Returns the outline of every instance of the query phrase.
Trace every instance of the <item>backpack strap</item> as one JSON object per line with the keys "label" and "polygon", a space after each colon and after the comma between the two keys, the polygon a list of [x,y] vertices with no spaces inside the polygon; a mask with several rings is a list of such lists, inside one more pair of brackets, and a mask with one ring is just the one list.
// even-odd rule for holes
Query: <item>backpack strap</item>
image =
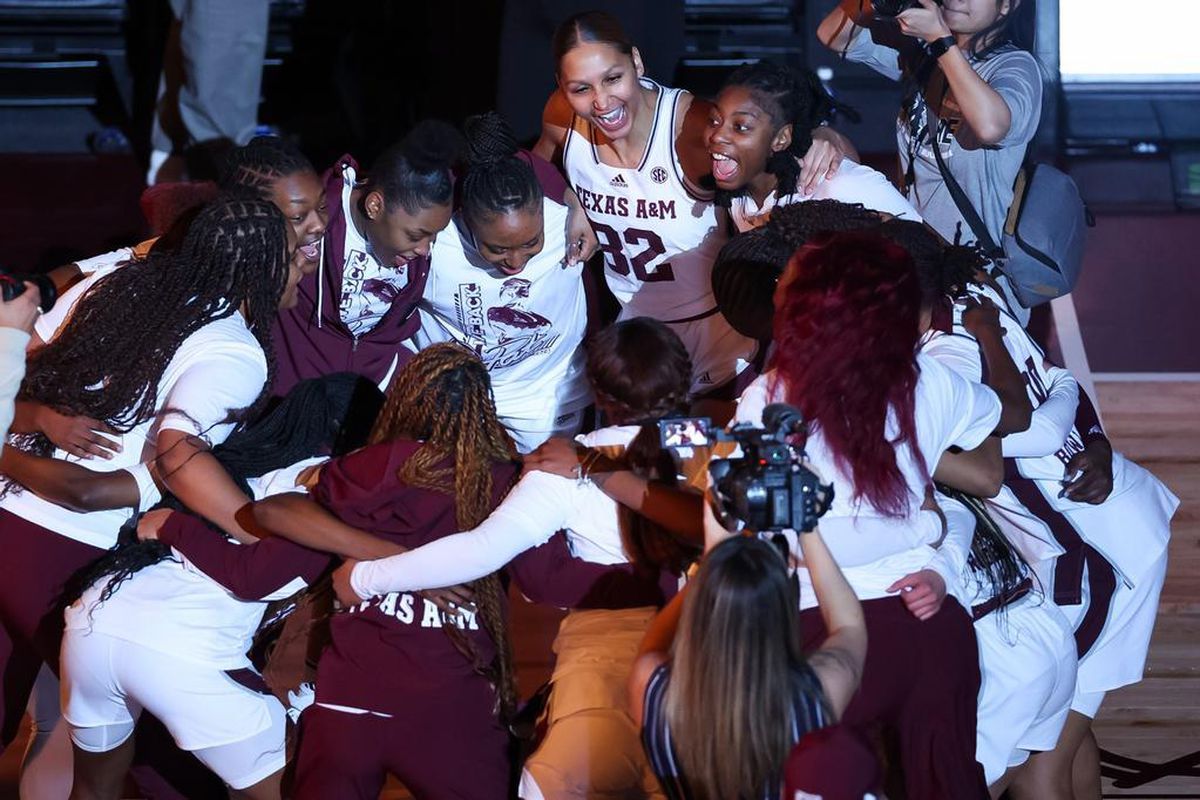
{"label": "backpack strap", "polygon": [[980,216],[946,165],[937,140],[938,120],[927,97],[926,102],[927,125],[929,132],[931,147],[944,182],[958,210],[974,234],[979,244],[983,247],[985,255],[993,259],[1003,256],[1003,251],[991,236]]}

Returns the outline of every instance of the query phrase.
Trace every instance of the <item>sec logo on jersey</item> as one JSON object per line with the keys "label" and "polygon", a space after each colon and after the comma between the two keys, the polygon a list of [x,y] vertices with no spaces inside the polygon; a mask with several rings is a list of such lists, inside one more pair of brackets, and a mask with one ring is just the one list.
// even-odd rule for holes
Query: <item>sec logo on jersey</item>
{"label": "sec logo on jersey", "polygon": [[668,178],[668,174],[665,168],[660,166],[653,168],[650,174],[652,179],[655,183],[662,184],[666,182]]}

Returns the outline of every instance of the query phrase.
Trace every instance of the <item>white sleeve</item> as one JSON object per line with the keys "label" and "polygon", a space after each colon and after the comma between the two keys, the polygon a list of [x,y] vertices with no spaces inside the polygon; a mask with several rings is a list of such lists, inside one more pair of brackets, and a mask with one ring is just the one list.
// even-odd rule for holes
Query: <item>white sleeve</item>
{"label": "white sleeve", "polygon": [[545,543],[567,523],[573,503],[573,480],[534,470],[526,474],[485,521],[474,529],[444,537],[399,555],[357,564],[351,572],[351,586],[362,599],[392,592],[414,591],[456,585],[481,578],[501,568],[522,552]]}
{"label": "white sleeve", "polygon": [[973,513],[959,501],[938,493],[936,500],[945,517],[946,523],[946,534],[939,546],[934,550],[933,555],[926,568],[934,570],[944,579],[948,592],[958,598],[965,608],[970,609],[969,598],[964,598],[963,583],[964,574],[974,535],[976,520]]}
{"label": "white sleeve", "polygon": [[915,222],[924,221],[920,214],[883,174],[871,168],[856,164],[840,171],[833,178],[823,182],[814,193],[814,199],[831,199],[850,204],[862,204],[865,208]]}
{"label": "white sleeve", "polygon": [[75,306],[84,293],[94,285],[104,275],[95,273],[81,280],[59,296],[55,304],[51,310],[40,315],[35,324],[35,331],[43,342],[50,342],[57,334],[63,325],[70,316]]}
{"label": "white sleeve", "polygon": [[137,509],[139,513],[148,511],[161,500],[161,493],[152,476],[148,463],[143,462],[125,469],[136,481],[139,493],[139,499]]}
{"label": "white sleeve", "polygon": [[921,374],[918,384],[920,395],[916,411],[918,416],[918,431],[922,429],[921,419],[937,437],[922,443],[934,446],[927,454],[934,457],[934,463],[943,451],[954,445],[968,451],[980,445],[995,429],[1001,414],[1001,403],[995,392],[987,386],[967,380],[922,352],[917,356]]}
{"label": "white sleeve", "polygon": [[921,352],[935,359],[941,364],[972,383],[982,383],[982,358],[977,341],[965,335],[954,333],[936,332],[921,346]]}
{"label": "white sleeve", "polygon": [[236,426],[231,414],[251,406],[260,394],[267,378],[266,365],[262,353],[248,348],[208,355],[187,366],[172,384],[166,397],[162,399],[157,430],[177,430],[200,436],[211,447],[223,442]]}
{"label": "white sleeve", "polygon": [[1051,382],[1047,398],[1033,411],[1030,426],[1027,430],[1005,436],[1002,441],[1002,452],[1005,457],[1042,457],[1053,453],[1062,447],[1074,424],[1079,400],[1079,384],[1067,370],[1053,366],[1049,371]]}
{"label": "white sleeve", "polygon": [[31,337],[25,331],[8,327],[0,327],[0,448],[2,448],[14,415],[14,401],[25,373],[25,352]]}

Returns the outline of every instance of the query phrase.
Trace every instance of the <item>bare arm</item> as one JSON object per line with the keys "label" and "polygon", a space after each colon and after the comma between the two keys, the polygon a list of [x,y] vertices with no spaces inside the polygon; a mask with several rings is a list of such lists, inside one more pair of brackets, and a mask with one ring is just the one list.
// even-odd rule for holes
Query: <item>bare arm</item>
{"label": "bare arm", "polygon": [[1033,411],[1022,375],[1003,342],[1004,330],[1001,326],[998,309],[986,298],[983,304],[975,303],[964,312],[962,318],[963,326],[978,342],[987,370],[987,385],[996,392],[1001,402],[1001,415],[995,432],[1000,435],[1019,433],[1029,428]]}
{"label": "bare arm", "polygon": [[991,498],[999,494],[1004,478],[1004,468],[1001,447],[1001,440],[995,436],[990,436],[978,447],[969,451],[947,451],[940,457],[933,476],[937,480],[963,492],[982,498]]}
{"label": "bare arm", "polygon": [[562,93],[556,89],[548,99],[543,111],[542,133],[532,152],[545,160],[553,163],[561,160],[561,153],[565,140],[566,132],[572,121],[573,112]]}
{"label": "bare arm", "polygon": [[817,651],[809,657],[809,662],[820,680],[831,708],[839,718],[850,701],[860,682],[867,649],[867,636],[861,604],[825,545],[819,530],[799,535],[802,554],[810,575],[828,636]]}
{"label": "bare arm", "polygon": [[251,501],[234,482],[228,473],[211,453],[203,439],[183,431],[169,429],[159,432],[156,448],[157,454],[156,464],[163,483],[187,508],[218,526],[240,542],[249,544],[259,537],[242,523],[238,512]]}
{"label": "bare arm", "polygon": [[826,47],[836,52],[844,51],[848,46],[856,30],[867,26],[873,14],[873,10],[869,0],[843,0],[838,6],[834,7],[818,26],[817,37]]}
{"label": "bare arm", "polygon": [[600,451],[581,447],[570,439],[552,438],[524,458],[525,471],[537,470],[570,478],[576,477],[576,469],[584,469],[588,478],[610,498],[647,518],[674,536],[700,547],[703,543],[702,496],[697,493],[650,481],[631,472],[624,463],[604,456]]}
{"label": "bare arm", "polygon": [[58,459],[32,455],[11,447],[5,447],[0,458],[0,471],[44,499],[79,513],[138,506],[141,497],[137,481],[126,471],[98,472],[78,464]]}
{"label": "bare arm", "polygon": [[[1011,110],[1005,101],[970,65],[957,43],[938,59],[938,64],[970,130],[974,133],[979,145],[985,146],[997,144],[1007,135],[1012,121]],[[919,0],[921,7],[908,9],[899,15],[900,30],[905,34],[929,42],[952,35],[944,20],[943,9],[932,0]],[[963,36],[954,37],[961,43],[965,43]]]}
{"label": "bare arm", "polygon": [[653,618],[645,633],[627,683],[630,716],[640,729],[642,723],[644,699],[646,687],[654,671],[669,658],[669,653],[677,631],[687,587],[685,587]]}
{"label": "bare arm", "polygon": [[367,532],[346,524],[307,495],[299,493],[284,493],[256,502],[251,508],[253,517],[258,524],[273,534],[313,549],[357,560],[370,560],[384,558],[404,552],[406,548],[385,541]]}

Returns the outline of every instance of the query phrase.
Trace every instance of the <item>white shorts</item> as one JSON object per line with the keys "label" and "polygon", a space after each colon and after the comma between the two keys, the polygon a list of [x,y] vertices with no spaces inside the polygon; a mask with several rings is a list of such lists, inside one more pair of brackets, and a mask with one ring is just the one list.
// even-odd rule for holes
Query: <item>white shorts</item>
{"label": "white shorts", "polygon": [[[1158,602],[1167,567],[1167,552],[1165,549],[1132,589],[1116,575],[1116,586],[1101,633],[1086,655],[1080,659],[1075,697],[1071,705],[1072,710],[1089,717],[1095,716],[1106,692],[1127,685],[1139,682],[1142,678],[1150,640],[1157,617]],[[1089,569],[1085,566],[1081,604],[1073,606],[1060,606],[1073,629],[1077,628],[1091,604]]]}
{"label": "white shorts", "polygon": [[64,703],[63,714],[70,726],[73,744],[87,752],[107,752],[125,743],[144,708],[165,724],[180,748],[194,753],[203,763],[234,789],[246,789],[284,768],[286,715],[281,704],[273,697],[242,684],[229,673],[215,667],[183,660],[138,644],[84,629],[68,629],[64,636],[61,660]]}
{"label": "white shorts", "polygon": [[981,686],[978,697],[977,758],[984,768],[988,785],[995,784],[1008,768],[1024,763],[1030,751],[1046,751],[1054,748],[1067,717],[1076,684],[1077,660],[1072,628],[1058,607],[1033,592],[1002,611],[996,611],[974,623],[980,655]]}

